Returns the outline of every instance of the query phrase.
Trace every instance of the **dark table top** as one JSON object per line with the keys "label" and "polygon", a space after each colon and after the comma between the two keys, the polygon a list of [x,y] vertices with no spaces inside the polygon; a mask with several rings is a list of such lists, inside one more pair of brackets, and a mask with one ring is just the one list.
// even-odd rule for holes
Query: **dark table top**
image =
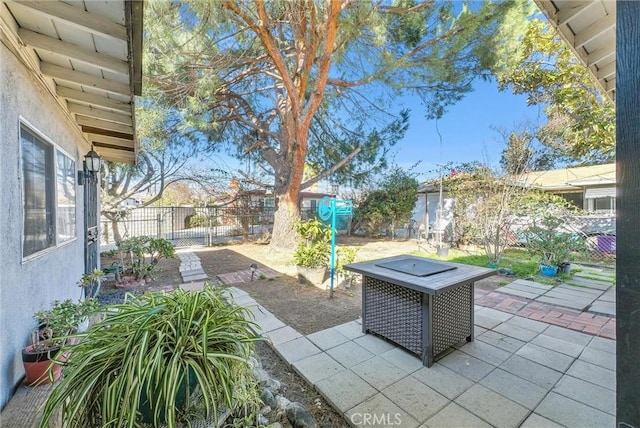
{"label": "dark table top", "polygon": [[[391,257],[350,264],[343,266],[346,270],[409,288],[424,293],[437,295],[459,286],[473,282],[494,275],[497,270],[429,259],[408,255],[400,255]],[[427,276],[416,276],[377,265],[403,260],[405,267],[409,261],[419,263],[426,261],[447,268],[456,268]]]}

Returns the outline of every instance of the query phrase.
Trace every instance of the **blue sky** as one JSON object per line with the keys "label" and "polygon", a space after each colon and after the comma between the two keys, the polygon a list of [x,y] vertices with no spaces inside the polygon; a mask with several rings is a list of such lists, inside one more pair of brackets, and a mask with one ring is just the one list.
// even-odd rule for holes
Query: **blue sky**
{"label": "blue sky", "polygon": [[545,118],[539,106],[527,106],[525,96],[512,94],[510,90],[499,93],[496,82],[477,80],[474,85],[474,91],[468,94],[463,100],[451,107],[437,123],[442,139],[441,145],[436,129],[436,121],[425,119],[419,99],[408,97],[404,99],[404,105],[412,110],[409,130],[402,141],[396,145],[395,162],[407,168],[418,160],[422,161],[416,171],[422,173],[420,179],[428,178],[427,171],[437,170],[439,165],[451,162],[464,162],[479,161],[494,166],[498,166],[503,146],[501,135],[491,127],[496,127],[512,130],[527,120],[538,121],[539,116]]}

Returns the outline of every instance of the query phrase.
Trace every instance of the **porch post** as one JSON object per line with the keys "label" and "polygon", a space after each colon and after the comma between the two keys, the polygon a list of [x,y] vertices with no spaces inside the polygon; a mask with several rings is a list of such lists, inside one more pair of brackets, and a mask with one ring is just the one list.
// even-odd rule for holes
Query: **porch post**
{"label": "porch post", "polygon": [[616,95],[617,179],[617,281],[616,295],[617,327],[616,335],[617,339],[617,427],[640,427],[640,396],[637,391],[640,384],[640,218],[637,211],[640,206],[640,12],[640,1],[617,1],[616,53],[617,57]]}

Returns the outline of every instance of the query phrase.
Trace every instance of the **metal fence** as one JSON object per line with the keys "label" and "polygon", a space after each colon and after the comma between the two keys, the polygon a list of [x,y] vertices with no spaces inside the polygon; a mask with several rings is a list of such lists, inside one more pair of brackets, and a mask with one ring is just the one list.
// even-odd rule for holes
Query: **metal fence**
{"label": "metal fence", "polygon": [[110,219],[102,215],[101,220],[101,231],[100,240],[101,246],[106,247],[115,244],[117,240],[141,236],[148,236],[167,239],[177,247],[182,247],[194,245],[213,245],[240,238],[256,238],[267,232],[271,231],[274,215],[274,209],[269,207],[241,206],[236,207],[228,206],[226,207],[146,207],[123,210]]}

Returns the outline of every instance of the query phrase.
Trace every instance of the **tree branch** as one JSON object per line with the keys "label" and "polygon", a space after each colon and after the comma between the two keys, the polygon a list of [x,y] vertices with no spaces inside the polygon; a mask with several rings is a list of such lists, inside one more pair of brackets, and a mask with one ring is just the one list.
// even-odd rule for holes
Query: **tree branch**
{"label": "tree branch", "polygon": [[358,147],[343,159],[337,163],[332,167],[324,171],[311,179],[308,180],[300,185],[300,189],[305,189],[325,178],[331,175],[336,171],[349,162],[358,154],[362,151],[362,147]]}

